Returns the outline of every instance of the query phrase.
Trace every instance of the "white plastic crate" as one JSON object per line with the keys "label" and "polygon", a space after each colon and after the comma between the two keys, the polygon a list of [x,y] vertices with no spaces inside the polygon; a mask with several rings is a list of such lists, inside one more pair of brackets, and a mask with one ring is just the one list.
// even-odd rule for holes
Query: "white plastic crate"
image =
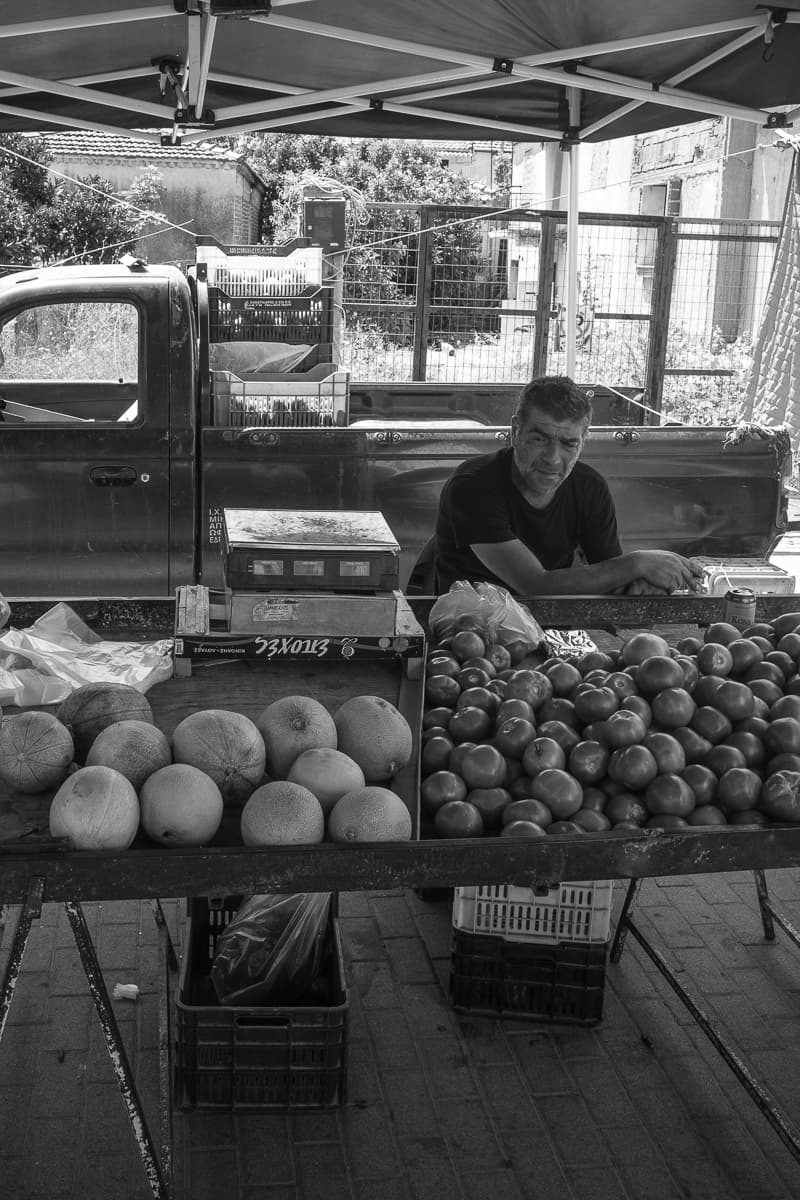
{"label": "white plastic crate", "polygon": [[215,425],[221,427],[317,427],[342,426],[347,423],[349,400],[349,371],[339,370],[335,364],[321,363],[304,373],[260,373],[244,379],[227,371],[212,371],[212,382]]}
{"label": "white plastic crate", "polygon": [[563,883],[540,895],[528,888],[504,884],[455,888],[452,919],[454,928],[472,933],[498,935],[513,941],[552,943],[567,941],[605,942],[609,936],[613,889],[613,880]]}
{"label": "white plastic crate", "polygon": [[301,295],[308,289],[321,287],[322,281],[322,247],[298,247],[284,255],[228,255],[225,250],[214,245],[199,245],[196,250],[197,261],[206,263],[208,285],[219,288],[229,298],[257,298],[278,295]]}
{"label": "white plastic crate", "polygon": [[795,576],[790,574],[781,567],[764,559],[753,557],[727,557],[722,559],[705,556],[695,556],[702,566],[704,578],[703,589],[708,595],[723,596],[730,588],[747,587],[757,594],[774,594],[778,595],[793,594],[795,590]]}

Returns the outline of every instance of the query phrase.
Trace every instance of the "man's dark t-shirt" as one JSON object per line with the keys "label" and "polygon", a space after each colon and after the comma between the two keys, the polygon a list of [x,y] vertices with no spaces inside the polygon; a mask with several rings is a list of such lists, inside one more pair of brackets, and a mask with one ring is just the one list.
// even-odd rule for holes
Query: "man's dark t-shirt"
{"label": "man's dark t-shirt", "polygon": [[575,551],[580,547],[588,563],[599,562],[621,554],[613,499],[604,478],[593,468],[579,461],[544,509],[533,508],[511,482],[512,448],[505,448],[495,453],[468,459],[457,468],[442,490],[436,526],[437,591],[445,592],[456,579],[482,580],[507,586],[480,561],[470,548],[472,544],[501,543],[518,538],[533,552],[547,571],[573,566]]}

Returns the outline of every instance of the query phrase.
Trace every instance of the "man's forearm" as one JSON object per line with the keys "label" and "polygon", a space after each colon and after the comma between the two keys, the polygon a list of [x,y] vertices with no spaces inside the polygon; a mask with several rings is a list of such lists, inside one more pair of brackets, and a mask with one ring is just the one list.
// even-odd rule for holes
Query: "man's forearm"
{"label": "man's forearm", "polygon": [[526,578],[520,580],[514,585],[517,591],[531,596],[542,595],[577,595],[610,594],[624,587],[640,576],[637,551],[599,562],[555,570],[535,569],[525,573]]}

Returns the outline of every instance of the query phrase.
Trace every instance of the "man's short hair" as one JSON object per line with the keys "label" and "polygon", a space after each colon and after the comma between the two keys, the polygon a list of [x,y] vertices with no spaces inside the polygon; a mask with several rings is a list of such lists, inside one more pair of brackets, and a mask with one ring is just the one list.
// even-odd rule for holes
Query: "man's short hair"
{"label": "man's short hair", "polygon": [[519,426],[524,426],[530,410],[535,408],[547,413],[555,419],[561,421],[584,421],[588,428],[593,415],[593,410],[591,401],[584,391],[577,386],[572,379],[566,376],[543,376],[532,379],[525,387],[518,398],[515,413]]}

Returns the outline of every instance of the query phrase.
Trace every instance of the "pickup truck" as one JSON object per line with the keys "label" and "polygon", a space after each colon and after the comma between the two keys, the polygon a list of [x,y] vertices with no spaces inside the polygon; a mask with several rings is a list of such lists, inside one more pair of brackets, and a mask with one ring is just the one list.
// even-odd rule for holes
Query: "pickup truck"
{"label": "pickup truck", "polygon": [[[514,387],[349,384],[348,402],[328,424],[294,425],[231,417],[231,374],[215,369],[205,273],[134,262],[129,265],[35,268],[5,275],[0,284],[0,592],[8,597],[169,596],[182,584],[222,585],[221,530],[223,508],[380,509],[401,546],[401,587],[432,531],[440,485],[464,457],[490,451],[507,441]],[[790,440],[785,430],[643,426],[615,393],[598,391],[598,421],[587,443],[584,457],[606,475],[617,503],[623,548],[659,547],[716,557],[769,557],[787,528],[787,483],[791,468]],[[295,378],[308,381],[320,373],[319,366]]]}

